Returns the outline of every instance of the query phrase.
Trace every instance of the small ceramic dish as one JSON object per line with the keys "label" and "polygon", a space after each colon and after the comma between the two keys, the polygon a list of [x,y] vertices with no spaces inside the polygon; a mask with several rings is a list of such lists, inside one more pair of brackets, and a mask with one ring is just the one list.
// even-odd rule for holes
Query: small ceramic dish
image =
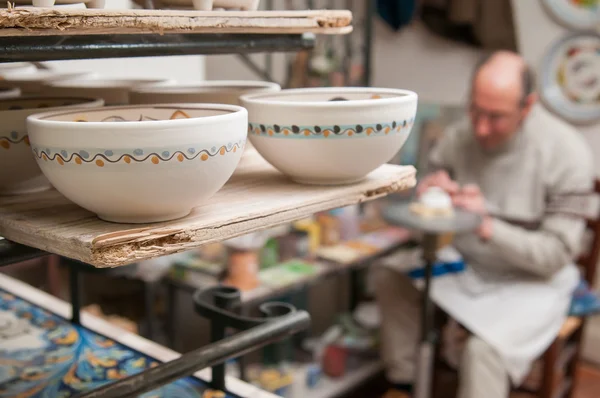
{"label": "small ceramic dish", "polygon": [[0,99],[7,99],[20,97],[21,93],[20,89],[16,88],[4,88],[0,87]]}
{"label": "small ceramic dish", "polygon": [[[220,9],[232,9],[244,11],[257,11],[261,0],[153,0],[154,8],[192,8],[201,11],[210,11]],[[145,8],[147,3],[143,0],[132,0],[137,4]]]}
{"label": "small ceramic dish", "polygon": [[37,67],[33,64],[26,62],[14,62],[12,63],[4,63],[0,64],[0,80],[4,80],[8,76],[17,74],[21,74],[34,73],[38,71]]}
{"label": "small ceramic dish", "polygon": [[283,90],[276,93],[245,95],[241,97],[241,102],[250,115],[248,128],[250,141],[259,153],[278,170],[300,183],[325,185],[347,184],[361,180],[369,173],[391,159],[400,150],[407,138],[413,125],[417,107],[417,94],[408,90],[368,88],[312,88]]}
{"label": "small ceramic dish", "polygon": [[32,73],[24,73],[12,74],[5,76],[2,82],[2,87],[16,87],[20,88],[23,95],[37,95],[41,94],[45,83],[49,81],[56,81],[66,79],[72,79],[76,78],[82,80],[92,78],[97,74],[89,72],[64,72],[52,70],[37,70]]}
{"label": "small ceramic dish", "polygon": [[26,128],[26,120],[28,116],[40,112],[41,107],[45,110],[63,111],[76,107],[101,107],[103,104],[102,100],[82,98],[31,97],[27,98],[5,99],[0,100],[0,194],[4,195],[29,193],[38,192],[50,188],[50,184],[39,169],[32,154]]}
{"label": "small ceramic dish", "polygon": [[130,103],[135,104],[170,103],[219,103],[235,105],[240,105],[239,98],[241,95],[258,93],[275,92],[280,91],[281,87],[276,83],[260,81],[206,81],[191,83],[184,83],[165,86],[151,86],[137,87],[131,90],[130,95]]}
{"label": "small ceramic dish", "polygon": [[99,8],[101,9],[105,7],[105,0],[16,0],[13,2],[17,5],[25,6],[32,5],[36,7],[45,7],[62,6],[78,4],[84,4],[86,8]]}
{"label": "small ceramic dish", "polygon": [[84,96],[102,98],[107,106],[124,105],[129,104],[129,91],[136,87],[158,86],[174,84],[174,81],[166,79],[108,79],[94,78],[81,80],[73,79],[55,81],[48,81],[43,85],[42,92],[50,95],[61,96],[65,95]]}
{"label": "small ceramic dish", "polygon": [[195,207],[215,194],[231,176],[241,157],[247,136],[247,111],[239,106],[210,104],[174,104],[162,105],[110,107],[104,109],[46,113],[32,116],[27,121],[34,156],[43,172],[57,190],[70,200],[107,221],[126,223],[145,223],[169,220],[184,217]]}

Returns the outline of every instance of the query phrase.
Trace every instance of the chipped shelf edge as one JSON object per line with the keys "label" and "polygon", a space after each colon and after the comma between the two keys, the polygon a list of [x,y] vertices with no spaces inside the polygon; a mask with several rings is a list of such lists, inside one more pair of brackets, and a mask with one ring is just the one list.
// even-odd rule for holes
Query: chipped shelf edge
{"label": "chipped shelf edge", "polygon": [[311,33],[334,34],[346,34],[352,31],[352,13],[348,10],[281,11],[225,12],[211,12],[179,10],[114,10],[92,9],[77,10],[69,9],[52,9],[20,8],[14,9],[0,10],[0,36],[6,37],[17,36],[68,35],[120,34],[149,33],[147,34],[204,33],[224,33],[292,34]]}
{"label": "chipped shelf edge", "polygon": [[[80,260],[100,268],[116,267],[133,263],[139,261],[177,253],[193,249],[205,244],[212,243],[298,220],[320,211],[369,201],[384,197],[391,193],[410,189],[416,185],[415,168],[406,168],[411,172],[387,186],[366,192],[359,195],[347,197],[342,200],[336,199],[305,206],[295,209],[286,210],[271,214],[237,222],[233,222],[217,228],[206,229],[201,229],[190,233],[186,231],[176,231],[149,239],[142,239],[136,242],[103,246],[94,245],[98,238],[93,241],[89,251],[78,251],[85,254]],[[215,229],[219,229],[222,233],[214,234]],[[115,255],[115,247],[119,254]],[[126,258],[122,255],[127,253]]]}
{"label": "chipped shelf edge", "polygon": [[[29,37],[52,36],[91,36],[112,34],[117,35],[133,35],[137,34],[158,35],[192,34],[203,35],[216,34],[215,29],[208,27],[185,29],[169,29],[147,28],[143,29],[137,28],[101,28],[78,31],[74,28],[64,29],[66,30],[50,29],[2,28],[0,25],[0,37]],[[221,29],[217,34],[259,34],[270,35],[287,34],[294,35],[309,34],[334,35],[345,35],[350,33],[354,30],[352,26],[336,28],[321,28],[317,27],[305,28],[288,28],[282,33],[282,29],[269,27],[265,28],[254,27],[244,28],[243,27],[237,28],[230,27]]]}

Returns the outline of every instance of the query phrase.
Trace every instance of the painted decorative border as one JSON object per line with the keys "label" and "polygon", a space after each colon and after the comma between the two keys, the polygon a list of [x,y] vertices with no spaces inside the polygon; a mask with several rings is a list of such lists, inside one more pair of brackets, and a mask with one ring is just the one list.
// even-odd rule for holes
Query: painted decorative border
{"label": "painted decorative border", "polygon": [[305,138],[343,138],[354,137],[377,136],[387,135],[391,133],[399,133],[403,130],[410,129],[414,122],[414,118],[401,121],[394,121],[387,123],[344,125],[306,126],[291,125],[289,126],[283,126],[275,124],[269,125],[254,123],[248,123],[248,134],[274,137]]}
{"label": "painted decorative border", "polygon": [[107,164],[120,164],[143,163],[149,161],[154,164],[158,164],[162,162],[167,162],[176,159],[180,162],[194,160],[198,158],[203,161],[206,161],[217,156],[221,156],[243,150],[245,146],[246,140],[245,139],[219,146],[213,146],[209,149],[192,146],[184,150],[179,148],[165,149],[158,152],[156,149],[146,150],[139,148],[132,150],[113,150],[109,149],[93,150],[77,150],[53,149],[47,148],[41,149],[37,147],[32,148],[35,156],[39,159],[46,161],[56,162],[60,165],[70,164],[74,163],[78,165],[94,163],[99,167],[103,167]]}
{"label": "painted decorative border", "polygon": [[11,145],[15,145],[24,142],[28,146],[30,146],[29,138],[26,134],[19,138],[19,132],[15,131],[11,131],[9,136],[0,136],[0,148],[6,149],[6,150],[10,149]]}

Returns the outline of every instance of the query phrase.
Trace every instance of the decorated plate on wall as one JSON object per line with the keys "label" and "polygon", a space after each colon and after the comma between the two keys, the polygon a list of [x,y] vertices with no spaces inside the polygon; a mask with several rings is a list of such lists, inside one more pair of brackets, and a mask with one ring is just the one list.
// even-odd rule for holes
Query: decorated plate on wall
{"label": "decorated plate on wall", "polygon": [[600,24],[600,0],[541,0],[546,9],[553,19],[562,25],[572,29],[583,30],[592,29]]}
{"label": "decorated plate on wall", "polygon": [[544,57],[540,72],[541,83],[540,92],[543,103],[552,111],[561,117],[575,124],[588,124],[600,121],[600,36],[592,33],[584,34],[571,34],[560,40],[549,49]]}

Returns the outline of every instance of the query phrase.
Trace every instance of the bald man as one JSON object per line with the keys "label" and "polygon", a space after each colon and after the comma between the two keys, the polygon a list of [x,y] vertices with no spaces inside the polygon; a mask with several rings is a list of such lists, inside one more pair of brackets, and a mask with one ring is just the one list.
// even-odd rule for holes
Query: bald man
{"label": "bald man", "polygon": [[[579,251],[594,180],[592,155],[579,133],[537,105],[532,73],[520,56],[507,52],[498,52],[486,58],[478,65],[473,76],[468,118],[448,130],[430,155],[430,162],[437,170],[422,180],[417,189],[418,195],[431,186],[439,186],[452,196],[454,204],[481,215],[483,222],[476,233],[457,236],[453,244],[468,264],[464,273],[444,276],[434,280],[431,295],[435,303],[470,332],[459,362],[460,379],[459,398],[509,398],[510,384],[519,385],[528,373],[532,361],[543,353],[556,336],[566,316],[573,291],[579,279],[573,260]],[[374,271],[375,291],[382,315],[382,356],[387,368],[388,379],[396,386],[392,397],[409,397],[415,375],[415,362],[420,320],[421,293],[404,274],[385,267],[376,267]]]}

